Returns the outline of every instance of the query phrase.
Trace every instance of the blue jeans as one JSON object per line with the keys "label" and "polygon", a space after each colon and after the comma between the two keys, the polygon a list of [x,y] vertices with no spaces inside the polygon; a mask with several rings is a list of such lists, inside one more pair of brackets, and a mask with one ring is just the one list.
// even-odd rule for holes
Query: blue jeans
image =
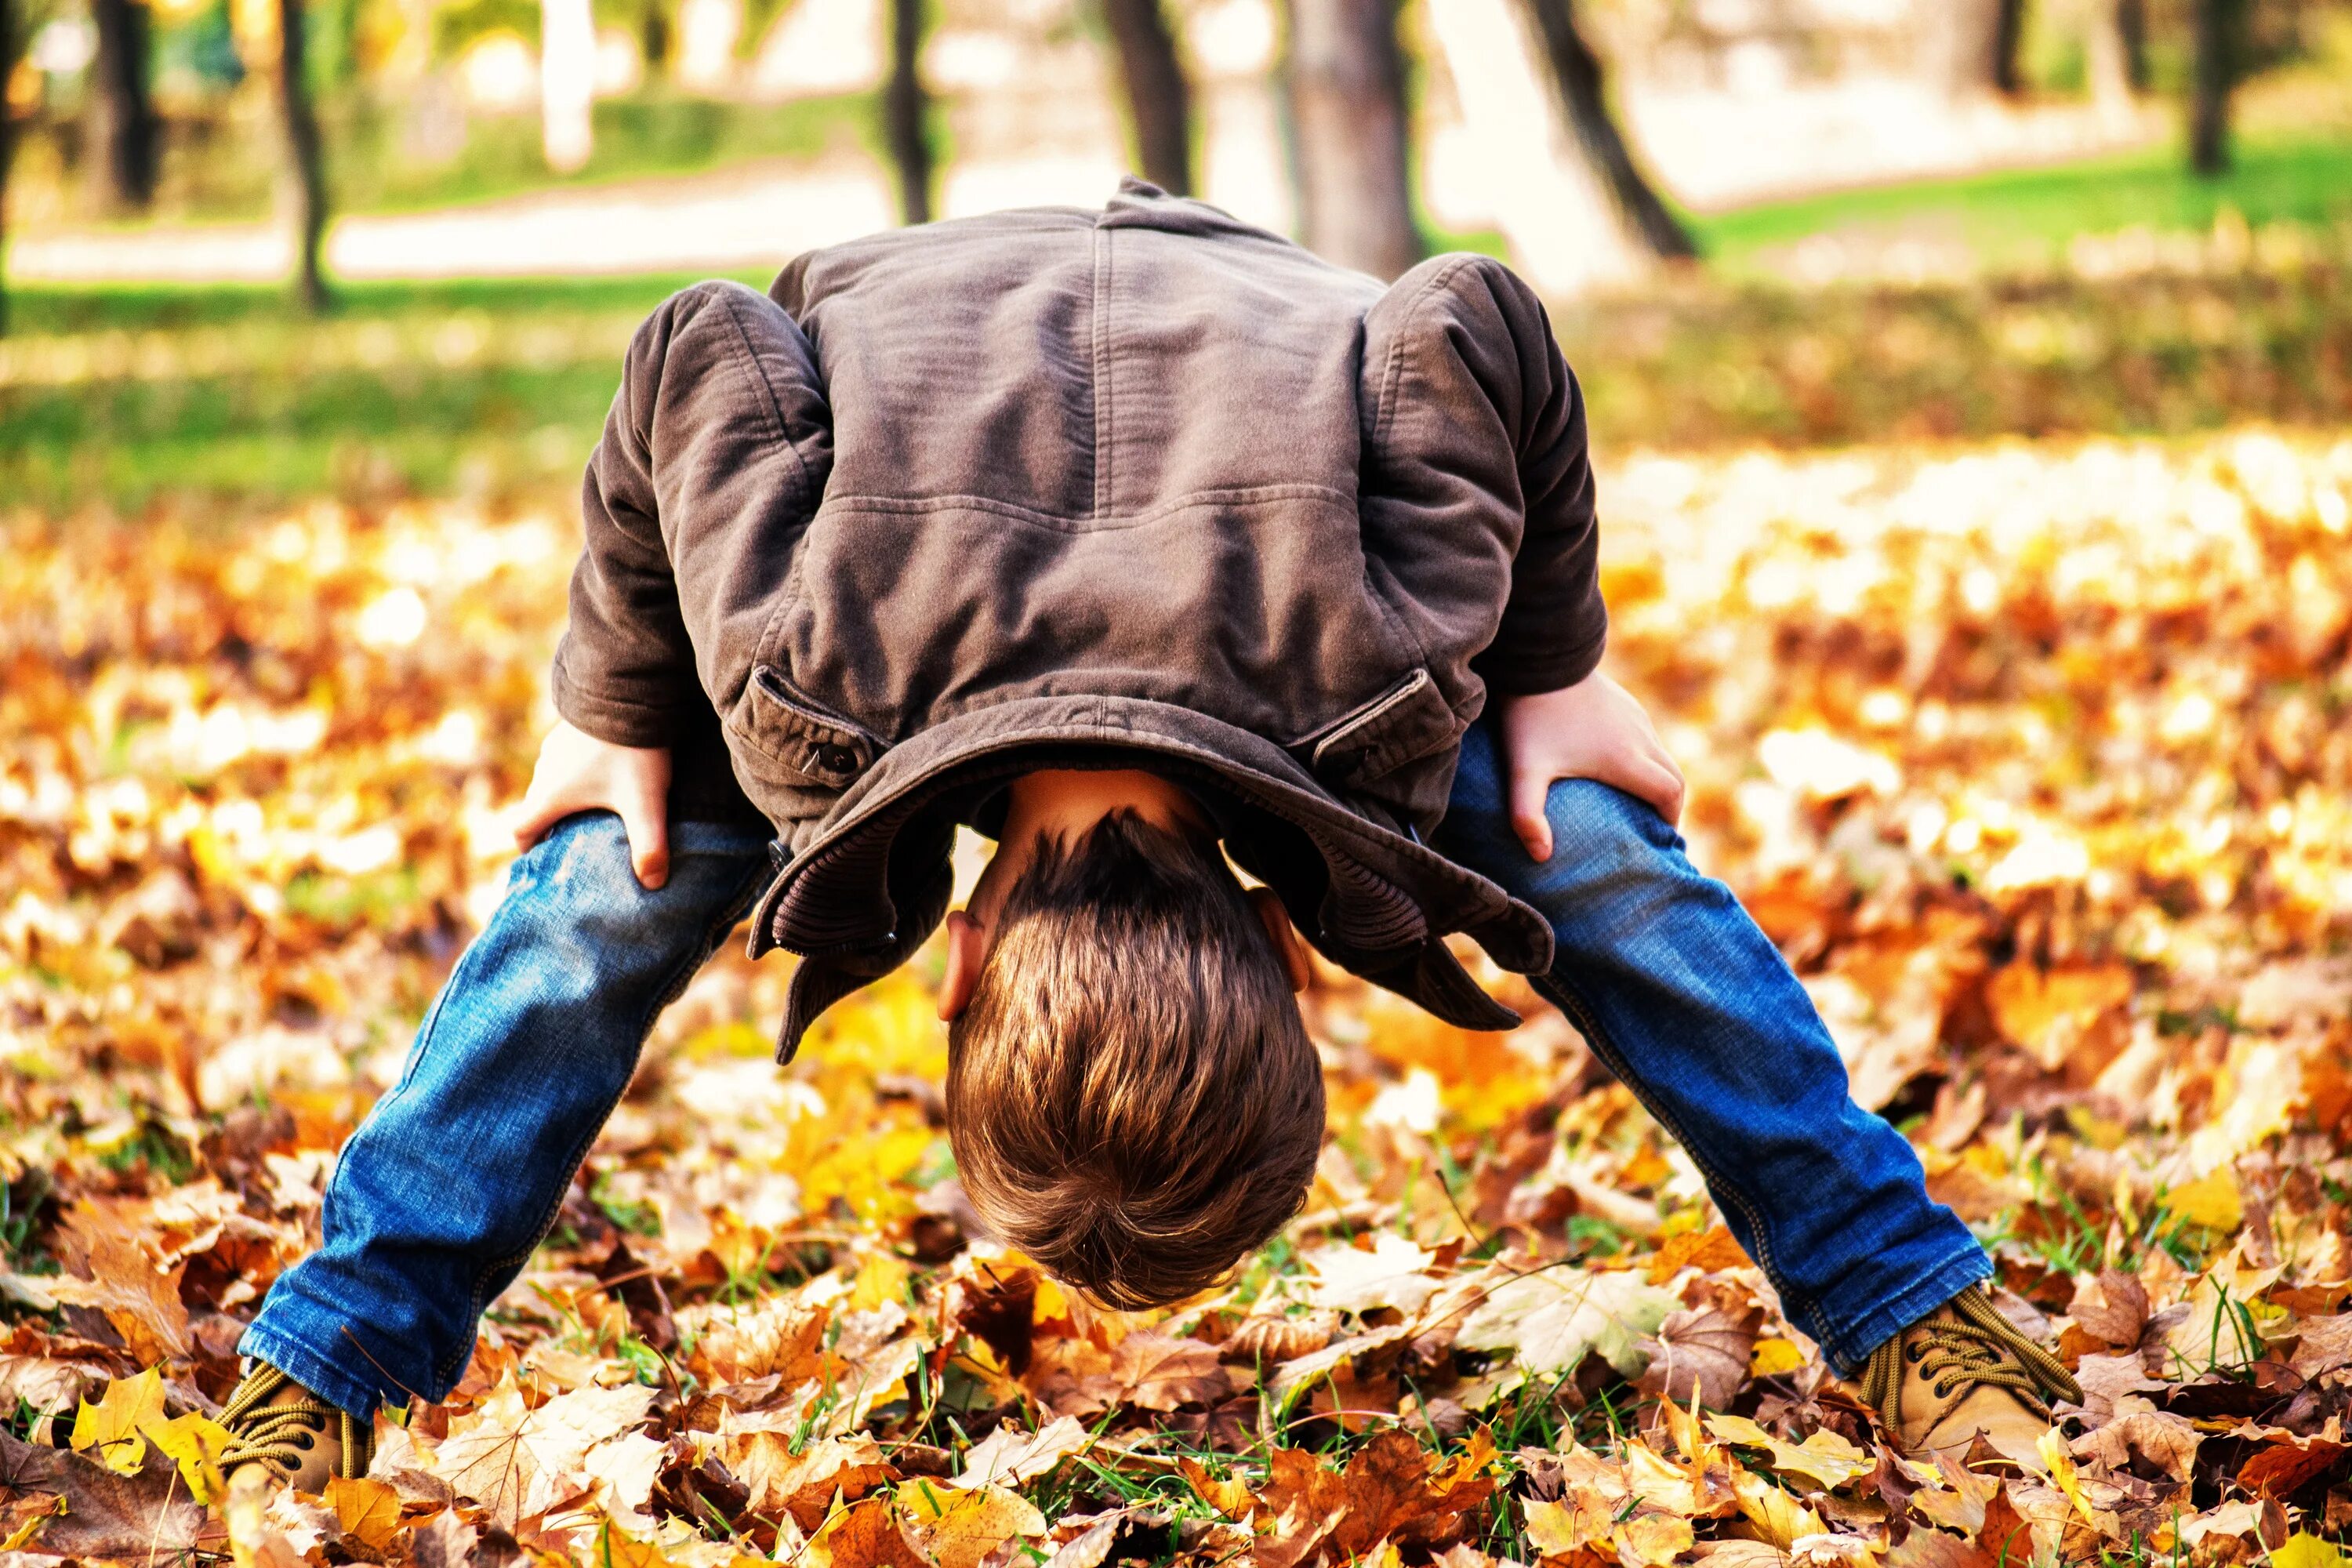
{"label": "blue jeans", "polygon": [[[627,1083],[655,1017],[725,937],[772,870],[764,837],[741,828],[674,824],[670,881],[650,893],[635,883],[617,817],[595,813],[569,819],[516,863],[508,894],[458,963],[425,1021],[401,1079],[347,1144],[325,1199],[323,1247],[279,1279],[240,1345],[348,1411],[446,1394],[464,1371],[482,1309],[516,1277],[552,1222],[577,1168]],[[1853,1105],[1835,1047],[1784,960],[1724,887],[1693,869],[1675,834],[1654,811],[1610,787],[1580,781],[1554,785],[1549,803],[1556,846],[1549,862],[1532,862],[1510,828],[1496,746],[1484,725],[1467,735],[1447,819],[1434,847],[1528,901],[1550,921],[1559,946],[1554,970],[1536,983],[1695,1159],[1735,1236],[1771,1277],[1788,1316],[1848,1373],[1878,1343],[1990,1271],[1984,1252],[1959,1219],[1927,1197],[1914,1152],[1885,1122]]]}

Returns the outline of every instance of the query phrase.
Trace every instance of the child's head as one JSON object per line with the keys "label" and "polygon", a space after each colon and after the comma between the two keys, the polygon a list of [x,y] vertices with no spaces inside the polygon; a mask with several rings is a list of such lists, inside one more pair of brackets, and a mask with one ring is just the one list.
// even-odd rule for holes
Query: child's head
{"label": "child's head", "polygon": [[1213,1283],[1298,1210],[1312,1174],[1325,1122],[1321,1074],[1293,993],[1306,979],[1305,953],[1271,894],[1244,891],[1182,792],[1149,773],[1034,773],[1016,789],[1001,848],[963,914],[955,917],[943,1009],[952,1019],[946,1108],[962,1181],[977,1210],[1000,1237],[1108,1306],[1131,1308],[1173,1301]]}

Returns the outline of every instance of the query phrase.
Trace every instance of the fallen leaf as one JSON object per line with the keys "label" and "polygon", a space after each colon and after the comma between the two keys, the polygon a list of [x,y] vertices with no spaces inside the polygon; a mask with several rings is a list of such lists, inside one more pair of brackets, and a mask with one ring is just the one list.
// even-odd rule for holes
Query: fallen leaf
{"label": "fallen leaf", "polygon": [[163,1423],[164,1394],[160,1371],[152,1367],[134,1377],[113,1381],[97,1406],[84,1402],[79,1407],[69,1443],[76,1453],[88,1453],[119,1475],[129,1476],[139,1473],[149,1449],[143,1429]]}
{"label": "fallen leaf", "polygon": [[901,1490],[898,1500],[908,1520],[939,1568],[974,1568],[1011,1539],[1044,1536],[1048,1523],[1034,1506],[1015,1492],[989,1484],[940,1488],[916,1481]]}
{"label": "fallen leaf", "polygon": [[1048,1474],[1069,1457],[1084,1450],[1091,1440],[1087,1428],[1073,1417],[1062,1416],[1033,1433],[1024,1433],[1008,1423],[1001,1425],[967,1452],[955,1484],[1017,1487]]}
{"label": "fallen leaf", "polygon": [[334,1510],[341,1533],[373,1552],[386,1552],[402,1525],[402,1503],[398,1492],[389,1485],[371,1479],[336,1477],[330,1479],[323,1496]]}
{"label": "fallen leaf", "polygon": [[1727,1406],[1749,1373],[1757,1337],[1756,1312],[1735,1317],[1715,1305],[1668,1313],[1654,1338],[1641,1345],[1651,1360],[1635,1385],[1640,1392],[1681,1408],[1688,1405],[1695,1395],[1701,1405],[1713,1409]]}
{"label": "fallen leaf", "polygon": [[158,1461],[127,1475],[78,1453],[26,1444],[0,1429],[0,1491],[50,1493],[65,1499],[66,1512],[43,1521],[31,1549],[51,1556],[99,1559],[170,1557],[221,1543],[210,1531],[205,1509],[187,1495],[173,1465]]}

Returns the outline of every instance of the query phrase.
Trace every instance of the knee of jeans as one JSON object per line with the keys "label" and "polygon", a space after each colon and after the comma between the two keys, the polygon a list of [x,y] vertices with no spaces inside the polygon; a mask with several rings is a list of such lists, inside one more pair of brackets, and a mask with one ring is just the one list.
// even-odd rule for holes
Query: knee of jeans
{"label": "knee of jeans", "polygon": [[1654,860],[1660,851],[1672,847],[1673,830],[1652,806],[1626,792],[1592,780],[1572,779],[1554,784],[1547,799],[1547,811],[1554,837],[1553,858],[1572,858],[1586,868],[1633,867]]}
{"label": "knee of jeans", "polygon": [[619,943],[623,952],[659,945],[654,939],[675,925],[675,918],[635,879],[627,837],[617,817],[606,812],[569,818],[517,862],[497,921],[508,935],[550,950],[577,947],[583,959],[592,956],[590,943],[599,950]]}

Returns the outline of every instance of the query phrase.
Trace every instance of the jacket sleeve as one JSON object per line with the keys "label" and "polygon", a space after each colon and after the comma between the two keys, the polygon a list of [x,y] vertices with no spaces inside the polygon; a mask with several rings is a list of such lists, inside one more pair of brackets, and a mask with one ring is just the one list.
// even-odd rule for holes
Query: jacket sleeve
{"label": "jacket sleeve", "polygon": [[[1463,625],[1491,624],[1493,632],[1471,667],[1491,690],[1511,696],[1572,686],[1598,667],[1608,622],[1598,585],[1595,500],[1582,395],[1558,346],[1546,310],[1527,284],[1499,262],[1480,256],[1435,258],[1400,279],[1368,319],[1365,372],[1373,411],[1364,512],[1385,553],[1411,576],[1413,596]],[[1510,589],[1496,616],[1490,586],[1506,561]]]}
{"label": "jacket sleeve", "polygon": [[[552,685],[554,705],[565,720],[596,738],[629,746],[670,746],[709,701],[698,673],[698,598],[717,602],[725,584],[710,579],[742,564],[732,557],[754,540],[703,537],[751,514],[804,517],[820,496],[827,437],[822,394],[805,340],[772,302],[737,284],[703,284],[670,298],[640,327],[628,349],[622,383],[583,481],[583,548],[570,585],[570,623],[556,652]],[[803,447],[821,458],[814,469]]]}

